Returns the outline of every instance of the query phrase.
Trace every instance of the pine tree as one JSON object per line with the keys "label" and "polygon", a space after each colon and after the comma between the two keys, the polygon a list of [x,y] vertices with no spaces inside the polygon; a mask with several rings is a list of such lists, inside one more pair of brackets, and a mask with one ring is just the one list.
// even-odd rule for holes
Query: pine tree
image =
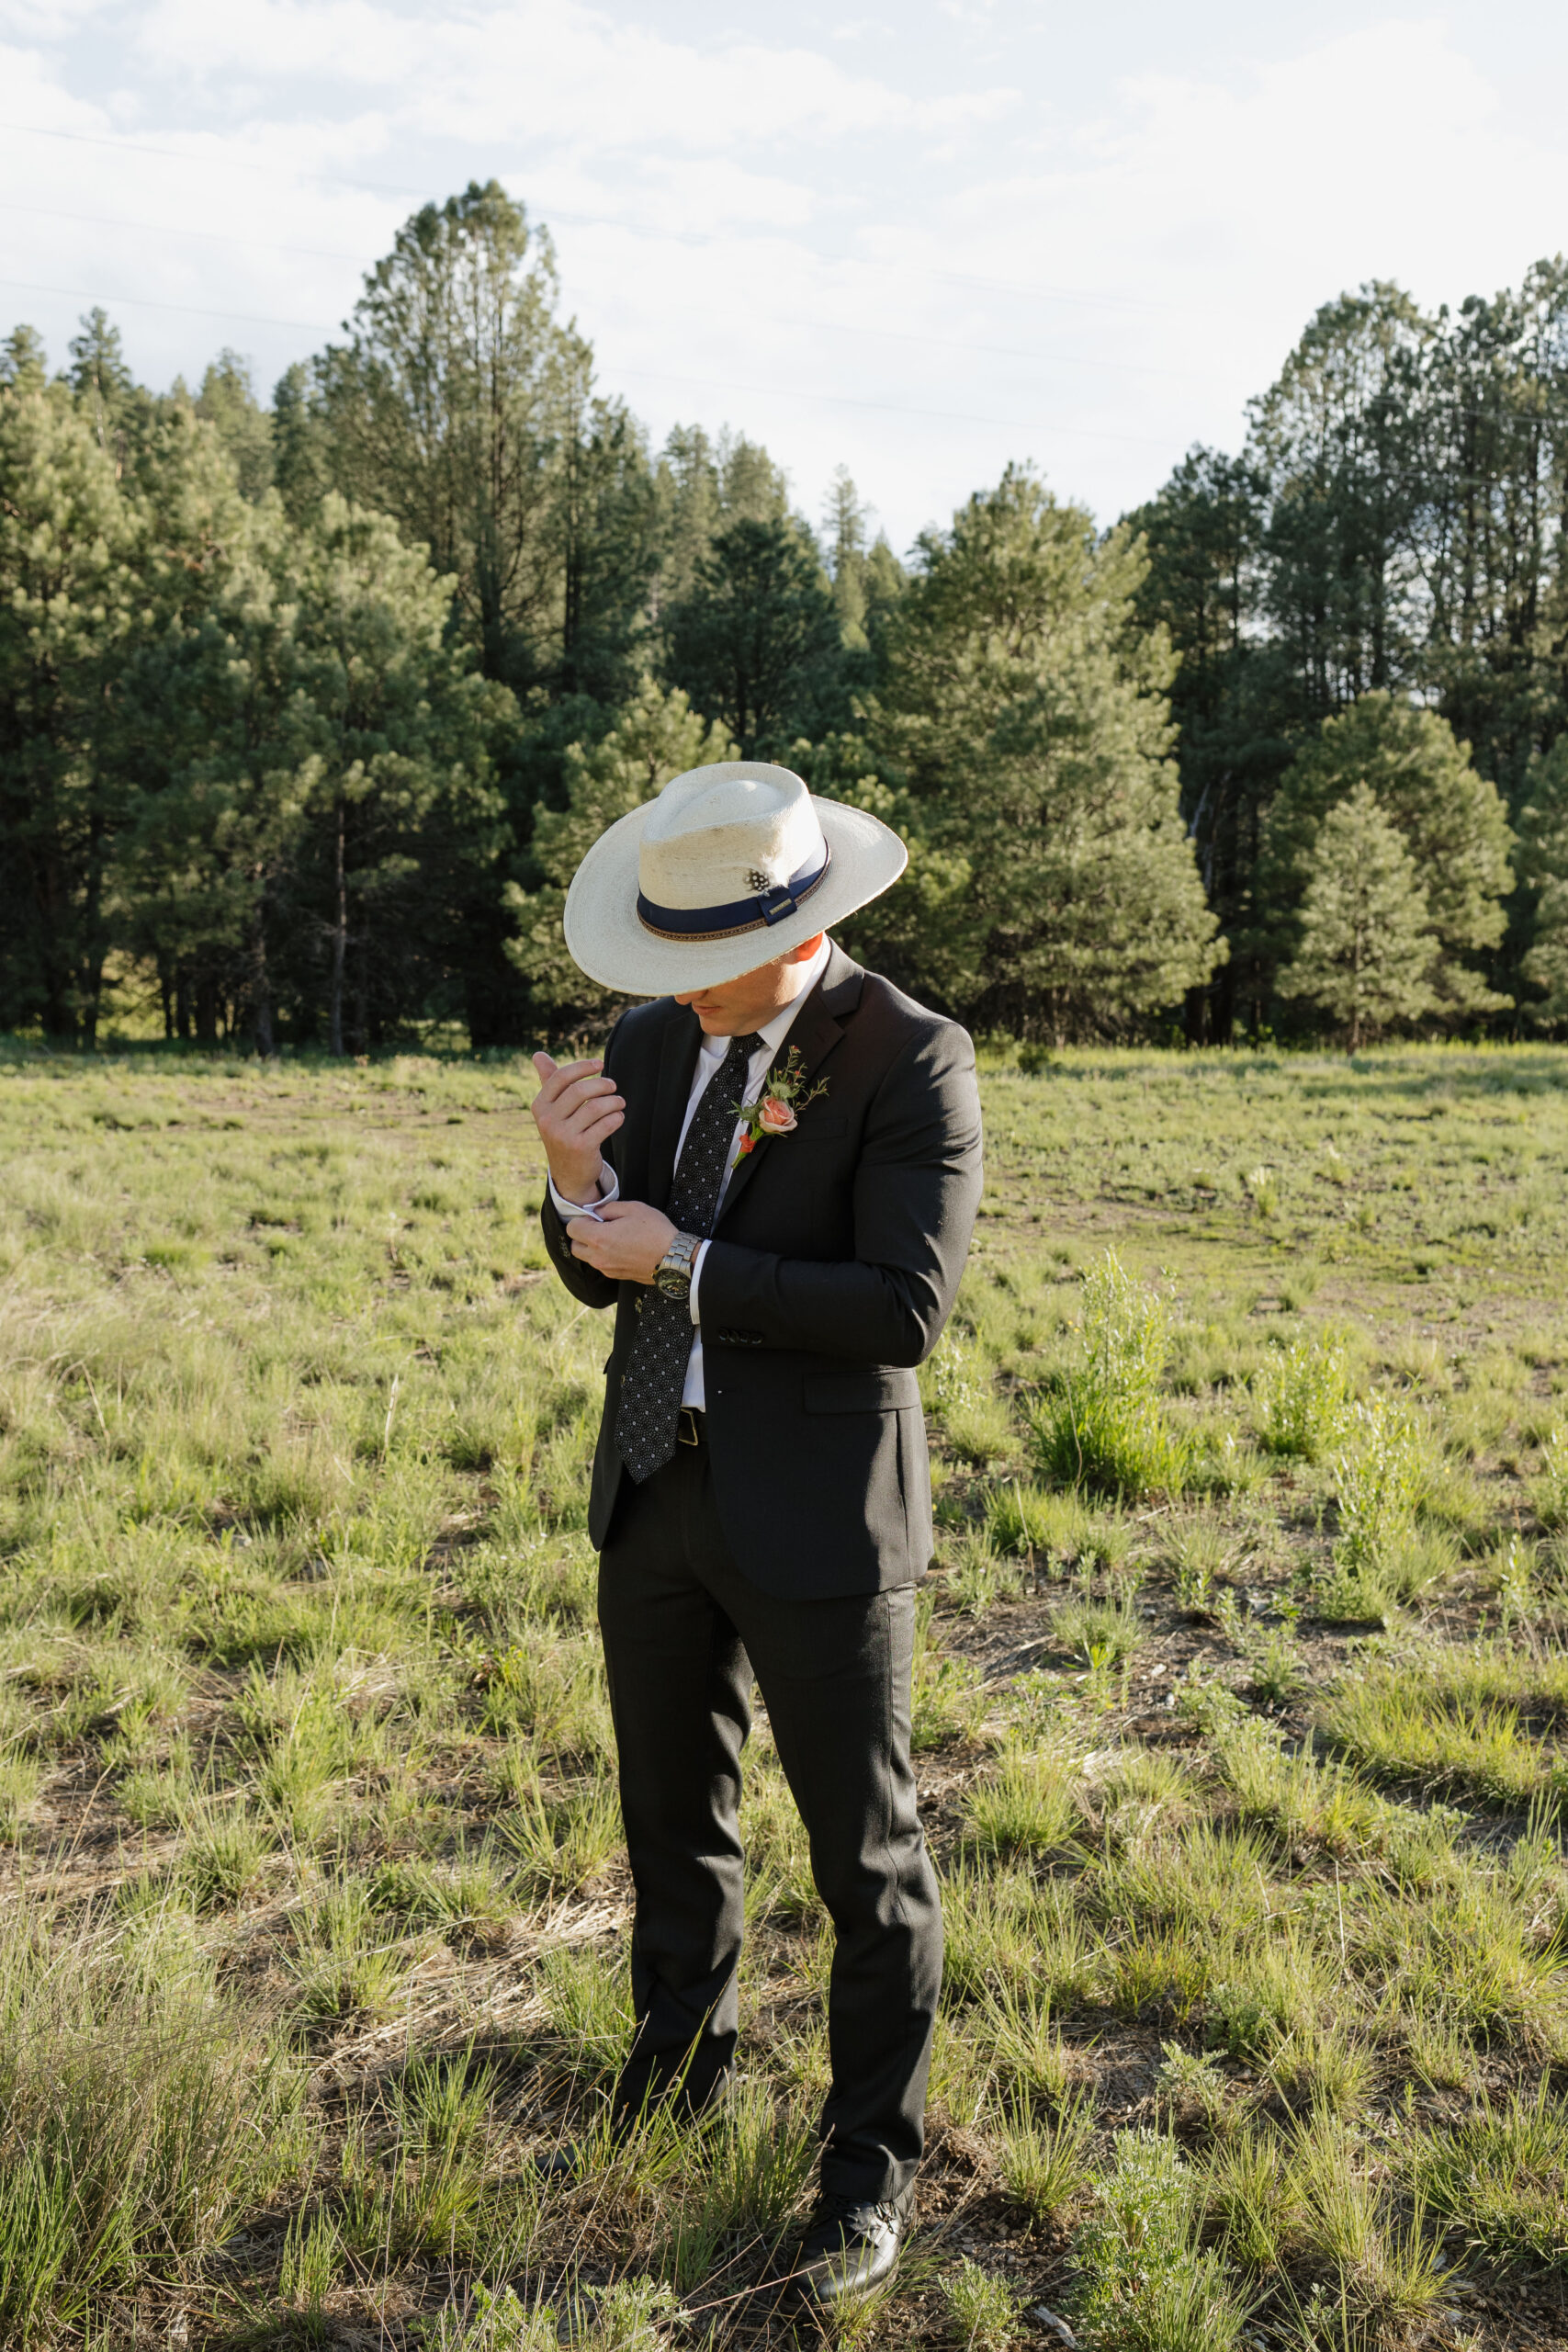
{"label": "pine tree", "polygon": [[947,532],[925,535],[917,575],[889,620],[884,689],[867,708],[866,744],[879,778],[919,838],[912,882],[858,922],[854,936],[886,958],[914,992],[933,991],[967,1018],[1054,1037],[1115,1032],[1203,982],[1223,953],[1178,808],[1168,696],[1173,665],[1165,632],[1138,628],[1133,605],[1145,560],[1125,531],[1100,539],[1083,510],[1058,503],[1030,471],[1010,468],[996,490],[972,497]]}
{"label": "pine tree", "polygon": [[831,587],[805,526],[789,519],[736,521],[721,531],[697,569],[692,593],[669,616],[668,676],[703,712],[735,736],[746,759],[786,757],[796,739],[817,737],[848,717],[841,630]]}
{"label": "pine tree", "polygon": [[1326,721],[1303,747],[1283,777],[1270,816],[1258,879],[1266,951],[1281,964],[1293,956],[1302,896],[1315,867],[1315,842],[1327,813],[1357,784],[1365,784],[1409,848],[1428,899],[1432,929],[1441,950],[1431,977],[1440,1002],[1452,1014],[1469,1014],[1507,1008],[1511,999],[1491,989],[1470,959],[1499,944],[1506,929],[1504,898],[1510,886],[1512,838],[1496,788],[1474,770],[1468,750],[1438,714],[1373,692]]}
{"label": "pine tree", "polygon": [[254,502],[273,484],[273,417],[256,401],[248,360],[226,347],[207,368],[195,404],[196,413],[215,427],[233,466],[242,494]]}
{"label": "pine tree", "polygon": [[773,523],[785,519],[789,510],[787,480],[763,447],[724,428],[716,444],[701,426],[674,426],[670,433],[656,467],[654,488],[659,568],[652,598],[654,616],[662,621],[694,592],[698,570],[720,532],[738,521]]}
{"label": "pine tree", "polygon": [[0,388],[25,388],[35,391],[43,390],[47,376],[47,356],[43,340],[35,328],[24,323],[12,330],[0,345]]}
{"label": "pine tree", "polygon": [[868,643],[865,627],[867,608],[868,509],[863,505],[847,467],[838,467],[826,501],[821,533],[826,564],[832,582],[842,641],[851,650],[864,650]]}
{"label": "pine tree", "polygon": [[449,589],[383,515],[367,514],[333,494],[310,531],[294,531],[276,499],[251,510],[204,606],[162,634],[142,665],[145,708],[164,716],[164,790],[145,795],[127,862],[128,884],[197,995],[198,1034],[211,1034],[210,993],[218,978],[240,1005],[257,1050],[271,1051],[278,1007],[290,1000],[309,1028],[310,1007],[322,1006],[330,1049],[369,1046],[462,960],[463,898],[496,854],[497,802],[491,743],[515,718],[508,692],[472,674],[468,652],[449,639]]}
{"label": "pine tree", "polygon": [[1369,786],[1361,782],[1326,814],[1317,832],[1301,914],[1298,950],[1277,983],[1283,997],[1308,1001],[1343,1027],[1348,1051],[1356,1052],[1365,1038],[1436,1008],[1442,1000],[1428,979],[1438,952],[1427,901],[1411,850]]}
{"label": "pine tree", "polygon": [[1231,942],[1231,956],[1188,1004],[1188,1033],[1197,1042],[1229,1039],[1238,1021],[1256,1029],[1265,1020],[1264,975],[1248,933],[1266,813],[1293,749],[1290,735],[1300,716],[1288,662],[1259,628],[1264,481],[1251,462],[1197,447],[1182,460],[1157,496],[1126,519],[1145,542],[1150,568],[1135,596],[1142,624],[1167,628],[1180,662],[1172,687],[1172,716],[1177,725],[1182,808],[1210,903]]}
{"label": "pine tree", "polygon": [[1531,762],[1519,821],[1520,910],[1527,945],[1521,963],[1521,976],[1530,990],[1545,999],[1528,1007],[1531,1018],[1544,1027],[1557,1027],[1568,1019],[1568,735],[1562,735],[1548,752]]}
{"label": "pine tree", "polygon": [[310,368],[298,361],[287,369],[274,389],[271,424],[273,481],[292,521],[306,523],[317,513],[332,481],[333,455],[322,402],[312,384]]}
{"label": "pine tree", "polygon": [[112,858],[124,817],[123,781],[107,754],[116,695],[127,648],[142,623],[141,571],[146,514],[119,481],[108,429],[62,383],[45,385],[34,347],[12,337],[12,378],[0,390],[0,1026],[40,1022],[51,1037],[91,1041],[96,1034],[105,964],[111,946]]}
{"label": "pine tree", "polygon": [[509,885],[507,900],[519,921],[519,936],[508,944],[508,955],[526,978],[533,1001],[558,1023],[563,1015],[588,1017],[612,1004],[613,997],[588,980],[568,954],[560,927],[567,888],[587,849],[613,822],[655,796],[672,777],[692,768],[737,757],[737,747],[720,726],[707,724],[679,689],[667,692],[648,678],[600,742],[569,747],[565,765],[566,808],[538,812],[532,847],[534,889]]}
{"label": "pine tree", "polygon": [[573,336],[556,319],[558,291],[552,244],[499,184],[492,180],[416,213],[397,234],[392,252],[368,273],[345,345],[329,347],[316,361],[313,401],[324,429],[321,441],[333,485],[355,503],[392,514],[408,541],[426,547],[436,571],[453,577],[461,625],[488,674],[526,687],[558,662],[564,588],[554,473],[564,414],[580,364]]}
{"label": "pine tree", "polygon": [[134,391],[134,381],[124,358],[120,333],[99,305],[81,319],[79,331],[68,346],[71,363],[67,379],[82,404],[101,447],[109,449],[120,418]]}
{"label": "pine tree", "polygon": [[1379,280],[1321,306],[1270,389],[1251,405],[1248,460],[1269,487],[1263,537],[1263,600],[1295,674],[1301,721],[1311,721],[1367,693],[1404,684],[1412,675],[1419,630],[1420,527],[1423,504],[1420,382],[1431,326],[1400,288]]}
{"label": "pine tree", "polygon": [[631,690],[646,642],[649,588],[658,565],[654,488],[644,433],[624,403],[594,394],[592,352],[581,338],[569,334],[562,348],[558,392],[559,425],[551,477],[553,526],[560,574],[560,640],[553,684],[560,697],[586,695],[615,706]]}

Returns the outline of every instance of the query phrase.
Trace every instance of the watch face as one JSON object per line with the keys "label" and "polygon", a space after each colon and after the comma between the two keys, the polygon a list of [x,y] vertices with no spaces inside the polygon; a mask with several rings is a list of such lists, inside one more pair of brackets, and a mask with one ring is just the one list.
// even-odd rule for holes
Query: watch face
{"label": "watch face", "polygon": [[656,1276],[656,1288],[666,1296],[685,1297],[690,1294],[690,1270],[661,1268]]}

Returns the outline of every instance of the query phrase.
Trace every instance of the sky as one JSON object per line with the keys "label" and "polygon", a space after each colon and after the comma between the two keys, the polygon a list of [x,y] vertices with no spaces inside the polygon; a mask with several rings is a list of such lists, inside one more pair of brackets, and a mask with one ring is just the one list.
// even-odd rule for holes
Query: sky
{"label": "sky", "polygon": [[364,275],[415,206],[493,175],[555,237],[565,309],[594,344],[603,390],[622,393],[658,443],[674,422],[732,426],[765,442],[813,520],[841,462],[899,550],[1012,460],[1028,460],[1104,522],[1152,494],[1192,442],[1239,447],[1248,398],[1266,388],[1316,306],[1371,277],[1396,279],[1427,308],[1517,283],[1532,261],[1568,247],[1568,11],[1556,0],[1495,0],[1407,15],[1343,0],[897,0],[897,6],[765,7],[747,0],[0,0],[0,322],[34,323],[58,365],[82,310],[103,302],[143,381],[196,380],[220,345],[245,354],[261,390],[340,330]]}

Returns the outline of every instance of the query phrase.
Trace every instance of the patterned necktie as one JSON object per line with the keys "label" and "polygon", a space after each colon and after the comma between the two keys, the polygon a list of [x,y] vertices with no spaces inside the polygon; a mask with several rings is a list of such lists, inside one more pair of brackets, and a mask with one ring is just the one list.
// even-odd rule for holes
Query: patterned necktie
{"label": "patterned necktie", "polygon": [[[635,1482],[640,1484],[672,1457],[677,1441],[677,1422],[694,1335],[688,1300],[666,1296],[651,1286],[638,1301],[638,1321],[623,1378],[616,1424],[616,1444]],[[750,1057],[764,1042],[757,1033],[733,1038],[718,1069],[701,1094],[686,1132],[666,1212],[679,1229],[704,1238],[711,1233],[722,1189],[739,1105],[744,1097]]]}

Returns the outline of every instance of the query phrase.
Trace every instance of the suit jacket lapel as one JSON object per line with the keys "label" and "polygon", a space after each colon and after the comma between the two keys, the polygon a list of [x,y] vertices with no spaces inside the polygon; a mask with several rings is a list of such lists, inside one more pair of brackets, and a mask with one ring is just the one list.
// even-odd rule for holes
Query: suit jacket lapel
{"label": "suit jacket lapel", "polygon": [[676,1147],[701,1040],[700,1023],[689,1008],[681,1008],[664,1029],[649,1130],[647,1198],[650,1204],[662,1209],[669,1200],[675,1167]]}
{"label": "suit jacket lapel", "polygon": [[[778,1057],[786,1058],[793,1049],[799,1053],[805,1080],[808,1088],[843,1035],[844,1021],[858,1003],[865,973],[834,944],[821,978],[786,1035]],[[778,1138],[760,1142],[734,1169],[723,1197],[715,1228],[727,1219],[762,1159],[780,1146]]]}

